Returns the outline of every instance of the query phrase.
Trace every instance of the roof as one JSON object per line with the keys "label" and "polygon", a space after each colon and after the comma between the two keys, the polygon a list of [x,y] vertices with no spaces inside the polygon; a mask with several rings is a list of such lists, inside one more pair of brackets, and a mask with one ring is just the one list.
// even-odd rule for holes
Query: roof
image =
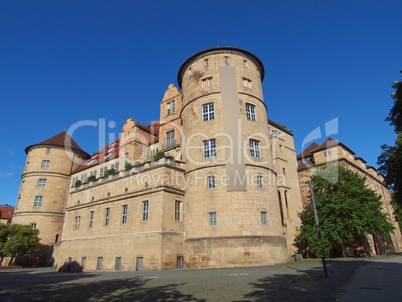
{"label": "roof", "polygon": [[306,158],[312,156],[313,151],[319,147],[321,147],[318,144],[313,142],[311,145],[310,145],[300,153],[297,157],[298,161],[300,159]]}
{"label": "roof", "polygon": [[198,57],[207,55],[207,54],[215,52],[238,52],[242,53],[251,59],[258,65],[261,77],[261,82],[263,81],[265,74],[265,69],[263,64],[259,58],[250,52],[239,48],[228,46],[221,46],[217,47],[206,49],[195,54],[188,58],[181,66],[178,72],[177,79],[178,84],[181,89],[182,77],[184,71],[187,67],[189,65],[195,61]]}
{"label": "roof", "polygon": [[31,145],[25,148],[25,152],[28,154],[29,150],[33,147],[38,146],[52,146],[59,147],[72,150],[75,152],[80,153],[83,158],[88,158],[89,154],[82,150],[80,146],[76,143],[66,131],[64,131],[57,134],[52,137],[45,140],[38,144]]}
{"label": "roof", "polygon": [[285,126],[282,124],[277,122],[271,121],[273,120],[268,119],[268,124],[273,126],[290,135],[293,136],[293,132]]}
{"label": "roof", "polygon": [[0,208],[0,219],[6,219],[11,220],[13,216],[14,210],[14,208],[10,206],[5,205],[1,205]]}
{"label": "roof", "polygon": [[119,157],[120,139],[120,137],[97,152],[93,154],[83,163],[74,170],[73,173],[76,173],[97,165]]}

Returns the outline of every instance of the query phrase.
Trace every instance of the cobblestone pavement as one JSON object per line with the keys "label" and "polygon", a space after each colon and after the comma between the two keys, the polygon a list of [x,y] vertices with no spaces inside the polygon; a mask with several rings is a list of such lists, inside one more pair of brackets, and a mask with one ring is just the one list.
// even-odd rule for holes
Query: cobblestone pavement
{"label": "cobblestone pavement", "polygon": [[[258,267],[193,270],[189,269],[164,271],[140,272],[89,272],[77,273],[69,272],[61,273],[52,268],[0,268],[0,301],[334,301],[340,299],[355,272],[379,257],[372,258],[327,260],[329,278],[324,277],[321,261],[317,260],[305,260],[272,266]],[[399,254],[394,256],[382,256],[392,262],[392,257],[402,258]]]}

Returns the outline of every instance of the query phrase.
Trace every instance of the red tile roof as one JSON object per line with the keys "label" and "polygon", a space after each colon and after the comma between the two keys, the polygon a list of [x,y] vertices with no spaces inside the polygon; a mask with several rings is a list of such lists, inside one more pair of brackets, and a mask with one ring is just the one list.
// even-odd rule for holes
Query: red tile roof
{"label": "red tile roof", "polygon": [[64,131],[57,134],[52,137],[45,140],[38,144],[31,145],[27,147],[26,146],[25,152],[28,153],[30,149],[31,148],[35,146],[41,146],[39,145],[50,146],[55,146],[64,148],[71,149],[76,152],[80,153],[83,158],[88,158],[89,154],[82,150],[80,147],[71,137],[66,131]]}
{"label": "red tile roof", "polygon": [[4,219],[11,220],[13,216],[14,210],[14,208],[10,206],[0,206],[0,219]]}

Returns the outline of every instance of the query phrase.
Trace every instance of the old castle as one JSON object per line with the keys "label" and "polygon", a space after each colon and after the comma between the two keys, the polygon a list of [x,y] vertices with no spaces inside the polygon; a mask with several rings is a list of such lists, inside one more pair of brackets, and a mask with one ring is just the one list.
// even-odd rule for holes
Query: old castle
{"label": "old castle", "polygon": [[[76,263],[87,270],[148,270],[182,268],[202,268],[264,265],[285,262],[295,253],[293,241],[300,223],[297,213],[303,209],[304,184],[299,181],[298,160],[300,173],[305,173],[302,166],[314,155],[312,146],[307,157],[296,157],[293,135],[286,127],[267,119],[267,106],[263,100],[262,83],[264,76],[264,66],[258,58],[248,51],[231,47],[218,47],[199,52],[185,61],[180,68],[177,79],[180,89],[170,84],[161,101],[159,121],[144,126],[129,117],[122,128],[120,137],[92,155],[83,151],[67,132],[62,132],[42,142],[26,148],[27,158],[21,182],[13,223],[29,224],[40,230],[41,243],[51,246],[55,264]],[[386,190],[374,168],[363,168],[378,181],[372,181],[381,190]],[[384,207],[392,214],[388,207],[390,202],[388,194],[384,200]],[[393,244],[399,249],[400,233]]]}

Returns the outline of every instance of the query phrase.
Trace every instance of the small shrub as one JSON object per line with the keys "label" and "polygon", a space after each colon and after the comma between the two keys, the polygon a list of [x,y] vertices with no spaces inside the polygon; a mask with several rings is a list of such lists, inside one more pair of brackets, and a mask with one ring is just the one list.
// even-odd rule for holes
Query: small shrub
{"label": "small shrub", "polygon": [[92,175],[87,178],[87,182],[91,182],[96,180],[96,176],[94,175]]}
{"label": "small shrub", "polygon": [[126,162],[125,165],[125,169],[128,170],[129,170],[134,166],[130,163]]}
{"label": "small shrub", "polygon": [[152,154],[150,157],[150,161],[156,161],[164,157],[164,155],[165,157],[164,152],[157,152],[156,154]]}
{"label": "small shrub", "polygon": [[75,185],[75,187],[79,187],[82,183],[81,180],[76,180]]}

